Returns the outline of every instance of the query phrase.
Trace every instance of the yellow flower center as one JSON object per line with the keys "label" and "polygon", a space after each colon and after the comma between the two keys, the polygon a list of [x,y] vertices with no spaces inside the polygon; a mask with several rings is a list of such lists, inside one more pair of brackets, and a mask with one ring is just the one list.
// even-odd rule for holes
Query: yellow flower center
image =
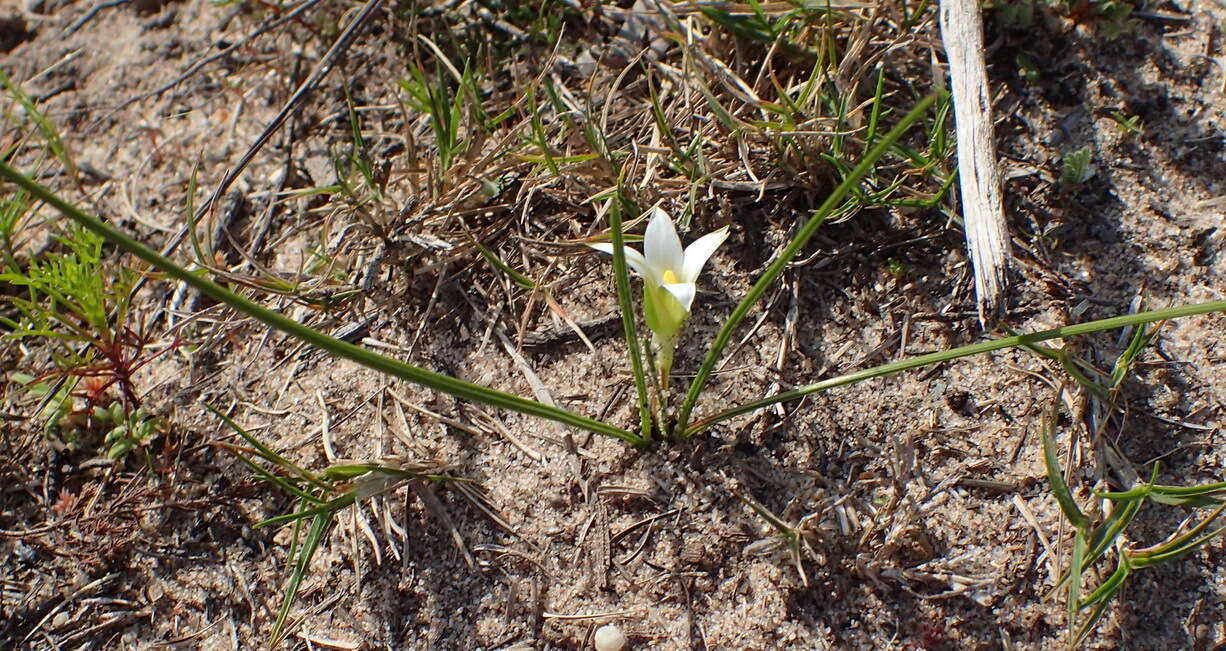
{"label": "yellow flower center", "polygon": [[662,275],[662,278],[665,284],[674,284],[678,283],[678,279],[675,273],[671,270],[665,270]]}

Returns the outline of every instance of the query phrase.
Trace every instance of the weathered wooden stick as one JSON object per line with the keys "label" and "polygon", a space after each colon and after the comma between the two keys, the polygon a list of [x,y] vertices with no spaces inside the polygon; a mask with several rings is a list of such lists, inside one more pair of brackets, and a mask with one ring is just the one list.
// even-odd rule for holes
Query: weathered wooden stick
{"label": "weathered wooden stick", "polygon": [[941,34],[949,63],[952,84],[958,156],[958,168],[965,233],[974,271],[978,310],[982,328],[990,329],[1001,311],[1008,282],[1009,240],[1003,209],[1001,174],[998,167],[994,142],[992,108],[984,57],[983,24],[978,0],[941,0],[940,9]]}

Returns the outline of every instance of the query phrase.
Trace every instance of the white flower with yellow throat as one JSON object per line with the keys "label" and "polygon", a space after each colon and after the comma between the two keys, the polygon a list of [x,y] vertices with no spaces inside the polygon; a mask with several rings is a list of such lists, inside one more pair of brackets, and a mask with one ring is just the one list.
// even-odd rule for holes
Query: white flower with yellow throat
{"label": "white flower with yellow throat", "polygon": [[[662,209],[654,208],[645,233],[642,253],[628,247],[623,248],[626,261],[644,280],[644,317],[653,334],[653,345],[662,382],[666,383],[677,338],[691,312],[691,308],[696,294],[696,281],[707,261],[730,234],[727,226],[699,238],[684,249],[671,219]],[[607,243],[591,244],[595,249],[612,254],[614,245]]]}

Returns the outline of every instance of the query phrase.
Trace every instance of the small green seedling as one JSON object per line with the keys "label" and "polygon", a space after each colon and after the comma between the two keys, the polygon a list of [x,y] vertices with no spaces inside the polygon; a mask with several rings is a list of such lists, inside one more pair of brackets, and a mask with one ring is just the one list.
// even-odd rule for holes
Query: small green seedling
{"label": "small green seedling", "polygon": [[1105,38],[1112,39],[1127,33],[1132,27],[1132,15],[1134,8],[1132,3],[1119,0],[1064,0],[1064,5],[1070,19],[1077,23],[1088,25]]}
{"label": "small green seedling", "polygon": [[998,24],[1007,29],[1028,29],[1033,26],[1035,14],[1035,0],[989,0],[983,8],[993,11]]}
{"label": "small green seedling", "polygon": [[292,525],[292,540],[287,558],[292,562],[284,596],[270,638],[269,646],[275,648],[282,639],[287,618],[311,561],[338,514],[357,503],[393,491],[411,481],[453,482],[462,480],[441,474],[443,467],[437,464],[346,463],[331,466],[320,472],[313,472],[294,463],[265,445],[227,416],[207,404],[206,408],[249,444],[245,446],[219,442],[215,445],[232,453],[259,477],[297,499],[297,507],[290,513],[270,518],[256,524],[256,528]]}
{"label": "small green seedling", "polygon": [[57,238],[61,250],[21,263],[8,245],[27,210],[21,197],[9,200],[0,212],[4,214],[0,227],[6,247],[0,280],[24,290],[24,294],[4,296],[16,315],[0,317],[5,339],[41,338],[55,343],[51,360],[56,369],[37,375],[13,375],[27,394],[42,400],[38,416],[45,419],[42,431],[49,436],[58,434],[70,447],[87,439],[84,435],[100,428],[107,430],[104,440],[108,457],[115,459],[147,441],[156,432],[156,421],[143,411],[135,377],[141,368],[175,347],[174,343],[156,352],[147,352],[153,338],[128,324],[130,295],[137,276],[131,270],[104,260],[102,237],[78,226]]}
{"label": "small green seedling", "polygon": [[1069,190],[1078,188],[1091,178],[1097,173],[1092,162],[1092,152],[1087,146],[1065,155],[1060,176],[1060,184],[1063,189]]}
{"label": "small green seedling", "polygon": [[1033,84],[1041,81],[1041,73],[1038,64],[1032,57],[1025,53],[1019,53],[1015,58],[1015,64],[1017,65],[1019,76],[1028,82]]}
{"label": "small green seedling", "polygon": [[[1187,487],[1156,484],[1158,467],[1155,463],[1149,482],[1138,482],[1131,490],[1120,492],[1094,492],[1097,498],[1104,501],[1103,518],[1093,518],[1082,511],[1074,499],[1060,468],[1055,440],[1055,433],[1061,396],[1058,392],[1042,423],[1043,458],[1053,495],[1075,532],[1069,569],[1058,579],[1056,591],[1067,584],[1069,640],[1071,648],[1079,645],[1091,631],[1130,574],[1139,569],[1175,560],[1197,549],[1225,531],[1226,527],[1205,533],[1226,506],[1226,482]],[[1109,372],[1099,370],[1071,353],[1068,347],[1055,348],[1035,343],[1024,345],[1028,350],[1057,362],[1085,390],[1104,405],[1114,406],[1123,383],[1142,352],[1153,340],[1162,325],[1158,323],[1150,327],[1135,327],[1128,344]],[[1191,509],[1216,506],[1211,513],[1189,528],[1185,528],[1191,518],[1159,545],[1137,549],[1125,542],[1124,531],[1146,500]],[[1108,550],[1115,550],[1115,568],[1108,577],[1087,595],[1081,593],[1084,575],[1105,557]],[[1083,619],[1079,614],[1083,611],[1089,611]]]}
{"label": "small green seedling", "polygon": [[[1140,482],[1130,490],[1119,492],[1095,492],[1095,497],[1106,502],[1105,518],[1093,519],[1082,511],[1075,501],[1061,472],[1053,435],[1055,419],[1054,414],[1045,421],[1043,436],[1044,461],[1052,491],[1065,516],[1074,527],[1074,548],[1069,568],[1060,578],[1055,589],[1067,588],[1070,648],[1079,645],[1092,630],[1130,575],[1138,570],[1177,560],[1202,547],[1226,531],[1226,526],[1208,529],[1226,509],[1226,482],[1187,487],[1157,484],[1158,464],[1154,466],[1149,482]],[[1123,533],[1146,501],[1192,509],[1215,507],[1204,517],[1191,516],[1162,542],[1148,547],[1134,548],[1124,538]],[[1115,566],[1110,575],[1084,597],[1081,592],[1085,575],[1099,564],[1105,565],[1110,551],[1114,551]],[[1089,612],[1079,620],[1081,611]]]}
{"label": "small green seedling", "polygon": [[757,502],[737,492],[736,496],[758,515],[767,521],[776,532],[774,538],[753,543],[747,551],[759,551],[779,545],[785,547],[804,586],[808,587],[809,583],[803,564],[803,555],[806,551],[813,556],[817,556],[807,538],[815,533],[804,525],[816,518],[812,515],[808,516],[797,525],[793,526]]}
{"label": "small green seedling", "polygon": [[1120,111],[1112,111],[1109,116],[1115,123],[1117,132],[1121,134],[1125,139],[1134,139],[1140,136],[1144,130],[1144,126],[1139,116],[1130,116]]}
{"label": "small green seedling", "polygon": [[108,410],[100,406],[95,407],[93,416],[97,421],[112,426],[105,436],[103,443],[107,448],[107,458],[114,459],[122,457],[135,447],[143,445],[156,433],[157,421],[146,414],[143,406],[127,413],[120,402],[114,402]]}

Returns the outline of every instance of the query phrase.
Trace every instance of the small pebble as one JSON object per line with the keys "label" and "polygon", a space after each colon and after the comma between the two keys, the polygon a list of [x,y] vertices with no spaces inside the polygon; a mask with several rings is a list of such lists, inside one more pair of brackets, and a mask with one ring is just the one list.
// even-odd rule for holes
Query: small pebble
{"label": "small pebble", "polygon": [[59,611],[53,618],[51,624],[51,629],[56,630],[61,629],[68,625],[70,618],[69,614],[64,611]]}
{"label": "small pebble", "polygon": [[598,651],[619,651],[625,647],[627,643],[627,638],[618,627],[612,624],[606,624],[596,630],[593,638],[594,648]]}

